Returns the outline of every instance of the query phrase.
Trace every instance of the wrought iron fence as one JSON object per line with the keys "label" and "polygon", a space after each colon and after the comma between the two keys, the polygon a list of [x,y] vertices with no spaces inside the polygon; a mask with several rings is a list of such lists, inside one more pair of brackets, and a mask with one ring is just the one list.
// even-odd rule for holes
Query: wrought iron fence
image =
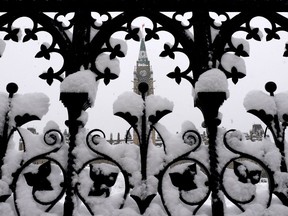
{"label": "wrought iron fence", "polygon": [[[32,120],[40,120],[48,110],[47,98],[41,94],[30,96],[18,94],[18,87],[14,82],[7,85],[7,95],[1,95],[0,202],[0,212],[9,215],[195,215],[217,215],[258,214],[287,212],[287,189],[288,181],[285,133],[288,113],[285,94],[274,94],[277,88],[276,83],[268,82],[265,87],[269,94],[257,92],[249,95],[245,101],[245,108],[264,122],[271,132],[273,140],[264,139],[257,149],[249,147],[240,131],[222,129],[219,109],[228,97],[227,78],[235,84],[246,75],[242,58],[249,56],[248,40],[262,40],[259,28],[251,25],[251,20],[258,16],[265,18],[272,28],[265,28],[267,41],[280,39],[280,31],[288,32],[288,19],[281,13],[288,10],[286,1],[203,1],[200,5],[199,1],[104,1],[100,2],[88,1],[2,1],[1,5],[0,29],[4,41],[25,42],[38,39],[39,33],[45,32],[51,36],[52,43],[42,43],[34,58],[49,59],[55,52],[63,57],[63,64],[58,71],[51,67],[38,77],[50,85],[57,80],[61,82],[60,100],[67,109],[68,117],[66,124],[69,130],[69,139],[63,136],[58,126],[51,122],[45,127],[43,135],[33,135],[21,126]],[[138,86],[140,94],[130,93],[122,95],[114,104],[114,114],[127,121],[136,135],[138,144],[126,144],[112,145],[106,141],[105,133],[99,129],[85,130],[85,111],[94,104],[97,83],[102,81],[107,85],[117,80],[119,73],[115,63],[116,59],[125,57],[126,47],[121,41],[112,40],[113,33],[122,32],[126,40],[141,41],[140,28],[132,25],[137,17],[147,17],[153,26],[145,28],[145,41],[158,40],[162,32],[169,32],[174,38],[174,44],[165,43],[159,56],[173,60],[177,51],[183,54],[190,62],[184,70],[176,66],[173,72],[167,70],[167,77],[181,85],[186,79],[193,87],[195,107],[202,111],[209,144],[204,144],[194,124],[186,122],[180,134],[170,136],[158,121],[172,112],[172,103],[160,97],[146,94],[149,88],[147,82],[141,82]],[[20,17],[27,17],[33,22],[32,27],[22,29],[15,27],[14,22]],[[15,151],[12,138],[16,133],[20,134],[23,151]],[[266,193],[261,195],[257,189],[262,175],[267,175]],[[154,145],[150,139],[154,132],[160,135],[161,147]],[[244,32],[246,40],[236,40],[231,36],[239,31]],[[113,193],[119,178],[122,178],[121,192]],[[210,11],[224,18],[221,22],[215,22]],[[277,196],[281,203],[276,209],[272,199]],[[230,212],[226,205],[228,201],[233,203],[234,211]],[[283,49],[283,55],[287,57],[287,45]],[[257,104],[250,101],[260,100]],[[235,12],[232,17],[228,12]],[[128,107],[122,104],[133,104]]]}

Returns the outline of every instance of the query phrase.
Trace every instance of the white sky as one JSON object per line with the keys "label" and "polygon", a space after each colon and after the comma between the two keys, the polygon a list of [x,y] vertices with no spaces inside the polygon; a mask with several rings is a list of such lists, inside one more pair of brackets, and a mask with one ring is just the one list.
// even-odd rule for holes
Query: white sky
{"label": "white sky", "polygon": [[[274,40],[267,42],[265,40],[265,31],[261,42],[249,40],[250,48],[250,57],[245,58],[247,75],[245,79],[241,79],[236,86],[229,80],[230,97],[223,105],[220,110],[223,114],[222,126],[228,128],[235,128],[245,132],[250,130],[253,123],[261,123],[258,119],[245,111],[243,104],[244,97],[250,90],[255,89],[264,90],[264,86],[266,82],[271,80],[276,82],[278,86],[277,92],[286,91],[288,90],[287,82],[288,58],[283,56],[285,44],[288,40],[287,33],[280,34],[282,40],[278,41]],[[42,92],[46,93],[50,99],[50,111],[41,122],[32,121],[28,126],[35,126],[40,131],[45,123],[50,120],[54,120],[64,129],[64,122],[67,118],[66,110],[59,101],[59,90],[60,82],[55,80],[51,87],[44,81],[37,77],[45,70],[52,66],[54,70],[58,70],[62,63],[62,59],[57,55],[52,55],[49,61],[42,58],[38,59],[34,57],[39,50],[42,42],[38,41],[30,41],[25,43],[6,42],[6,46],[5,51],[0,59],[0,71],[1,75],[0,86],[0,91],[4,91],[8,82],[16,82],[19,86],[19,93]],[[181,125],[183,121],[190,120],[202,131],[201,125],[203,118],[201,113],[194,105],[192,94],[192,88],[188,81],[184,80],[178,86],[175,81],[166,77],[167,73],[172,72],[178,64],[183,70],[187,65],[187,59],[181,54],[177,54],[175,60],[163,59],[159,55],[165,42],[173,40],[173,36],[162,33],[159,33],[160,38],[165,40],[146,42],[147,53],[154,73],[154,80],[155,94],[160,95],[174,102],[174,112],[166,116],[161,121],[170,131],[174,133],[181,130]],[[118,96],[125,91],[132,91],[133,85],[133,72],[137,61],[140,44],[139,42],[128,41],[128,52],[126,57],[120,60],[120,66],[121,68],[120,77],[106,86],[101,82],[99,86],[94,108],[88,110],[89,116],[89,120],[86,126],[89,129],[98,128],[104,130],[108,139],[111,131],[115,139],[118,131],[121,133],[121,139],[129,126],[127,123],[119,117],[113,116],[112,105]],[[151,26],[148,20],[142,18],[132,24],[140,26],[145,22],[145,27]],[[257,22],[264,27],[269,27],[269,23],[262,19]],[[39,38],[49,38],[46,33],[38,34]],[[14,25],[23,25],[20,21]],[[32,25],[25,21],[25,25]],[[0,38],[5,34],[1,33]]]}

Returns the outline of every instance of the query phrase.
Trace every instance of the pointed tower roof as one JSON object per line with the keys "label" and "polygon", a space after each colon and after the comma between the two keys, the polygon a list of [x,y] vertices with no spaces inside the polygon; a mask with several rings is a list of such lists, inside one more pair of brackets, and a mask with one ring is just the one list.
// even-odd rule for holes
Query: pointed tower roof
{"label": "pointed tower roof", "polygon": [[140,44],[140,48],[138,58],[138,64],[142,64],[149,65],[149,62],[146,49],[145,42],[144,38],[142,36]]}
{"label": "pointed tower roof", "polygon": [[140,47],[140,51],[145,51],[146,53],[146,50],[145,41],[143,37],[141,39]]}

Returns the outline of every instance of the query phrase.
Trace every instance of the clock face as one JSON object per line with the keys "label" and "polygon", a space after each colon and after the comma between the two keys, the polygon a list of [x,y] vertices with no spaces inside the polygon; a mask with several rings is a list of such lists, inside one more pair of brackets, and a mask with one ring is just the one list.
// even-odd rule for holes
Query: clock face
{"label": "clock face", "polygon": [[139,72],[142,77],[143,77],[147,75],[147,71],[146,70],[142,70]]}
{"label": "clock face", "polygon": [[142,50],[140,54],[141,56],[142,57],[146,57],[144,50],[143,52]]}

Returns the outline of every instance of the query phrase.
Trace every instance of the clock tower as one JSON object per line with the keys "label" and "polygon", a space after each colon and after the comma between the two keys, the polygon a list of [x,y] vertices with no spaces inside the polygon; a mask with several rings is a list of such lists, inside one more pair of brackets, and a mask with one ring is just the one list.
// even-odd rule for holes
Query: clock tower
{"label": "clock tower", "polygon": [[[154,82],[153,77],[153,72],[148,59],[145,43],[144,38],[142,38],[140,43],[140,47],[138,59],[136,63],[136,65],[134,69],[134,76],[133,85],[134,85],[133,89],[135,93],[140,94],[138,87],[138,85],[142,82],[144,82],[148,84],[148,90],[146,94],[146,96],[154,94],[154,90],[153,83]],[[139,144],[135,130],[133,133],[133,141],[135,144]],[[154,145],[155,143],[155,131],[153,130],[151,134],[151,140]]]}
{"label": "clock tower", "polygon": [[133,84],[134,82],[134,87],[133,89],[135,93],[140,94],[138,88],[139,83],[144,82],[148,84],[149,88],[148,93],[147,91],[147,96],[153,94],[154,94],[153,81],[153,72],[148,59],[145,43],[143,38],[141,39],[139,55],[136,64],[134,71],[134,79]]}

